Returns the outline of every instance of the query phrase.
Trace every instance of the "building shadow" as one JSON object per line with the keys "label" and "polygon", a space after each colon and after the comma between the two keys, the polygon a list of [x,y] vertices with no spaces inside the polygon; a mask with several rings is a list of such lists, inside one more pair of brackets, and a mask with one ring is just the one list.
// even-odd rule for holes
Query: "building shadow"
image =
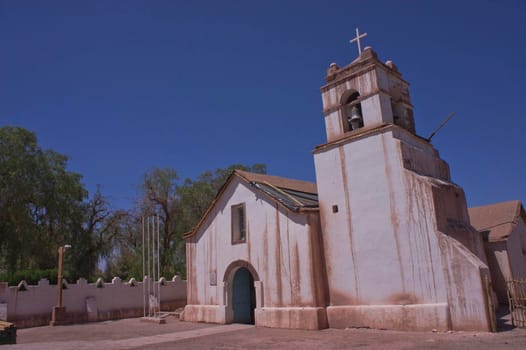
{"label": "building shadow", "polygon": [[513,330],[515,328],[512,324],[511,320],[511,316],[508,305],[503,305],[501,304],[498,309],[496,313],[497,327],[497,332],[504,332]]}

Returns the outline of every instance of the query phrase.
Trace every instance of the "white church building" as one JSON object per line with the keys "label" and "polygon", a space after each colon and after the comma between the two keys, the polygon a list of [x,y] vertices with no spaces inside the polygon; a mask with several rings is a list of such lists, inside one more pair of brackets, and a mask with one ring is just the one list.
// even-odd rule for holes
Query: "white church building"
{"label": "white church building", "polygon": [[373,50],[367,48],[351,63],[343,68],[331,63],[327,73],[326,84],[321,89],[327,141],[313,150],[317,183],[312,183],[272,176],[236,171],[229,178],[194,230],[186,235],[187,267],[187,304],[181,318],[188,321],[223,323],[252,323],[258,326],[307,329],[359,327],[408,330],[466,330],[489,331],[495,328],[491,282],[481,235],[471,226],[464,193],[461,187],[451,182],[449,167],[429,141],[416,134],[408,84],[392,62],[381,62]]}

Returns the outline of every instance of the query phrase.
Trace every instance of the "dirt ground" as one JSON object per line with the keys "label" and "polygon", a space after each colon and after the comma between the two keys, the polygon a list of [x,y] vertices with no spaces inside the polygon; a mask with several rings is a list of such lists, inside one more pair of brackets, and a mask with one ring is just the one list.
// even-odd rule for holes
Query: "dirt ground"
{"label": "dirt ground", "polygon": [[309,331],[261,328],[247,325],[218,325],[183,322],[174,317],[169,317],[167,323],[162,325],[142,322],[138,318],[78,325],[21,329],[17,332],[17,345],[1,345],[0,350],[17,349],[53,350],[70,349],[184,349],[298,349],[302,350],[315,349],[355,349],[359,348],[376,349],[442,349],[446,350],[467,349],[526,349],[526,329],[511,328],[509,324],[501,323],[499,333],[451,332],[406,332],[364,329],[357,329]]}

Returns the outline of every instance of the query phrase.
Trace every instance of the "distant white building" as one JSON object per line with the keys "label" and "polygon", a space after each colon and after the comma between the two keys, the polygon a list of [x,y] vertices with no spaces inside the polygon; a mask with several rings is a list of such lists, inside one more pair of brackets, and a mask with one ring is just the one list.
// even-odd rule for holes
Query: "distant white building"
{"label": "distant white building", "polygon": [[356,60],[343,68],[331,63],[326,78],[327,84],[321,87],[327,142],[313,149],[317,184],[238,171],[232,174],[196,228],[186,236],[187,244],[188,303],[182,316],[183,320],[223,323],[239,322],[254,323],[259,326],[309,329],[359,327],[411,330],[491,330],[495,321],[491,301],[490,277],[481,236],[470,224],[463,188],[451,182],[449,168],[429,142],[416,134],[408,85],[392,62],[383,63],[369,47]]}

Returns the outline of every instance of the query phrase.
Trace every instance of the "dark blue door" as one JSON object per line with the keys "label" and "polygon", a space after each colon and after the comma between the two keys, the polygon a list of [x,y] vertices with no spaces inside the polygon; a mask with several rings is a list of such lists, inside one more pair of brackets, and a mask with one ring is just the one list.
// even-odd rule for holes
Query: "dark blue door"
{"label": "dark blue door", "polygon": [[255,295],[254,282],[252,275],[246,268],[239,268],[236,272],[233,279],[233,294],[232,298],[233,304],[234,322],[237,323],[254,324]]}

